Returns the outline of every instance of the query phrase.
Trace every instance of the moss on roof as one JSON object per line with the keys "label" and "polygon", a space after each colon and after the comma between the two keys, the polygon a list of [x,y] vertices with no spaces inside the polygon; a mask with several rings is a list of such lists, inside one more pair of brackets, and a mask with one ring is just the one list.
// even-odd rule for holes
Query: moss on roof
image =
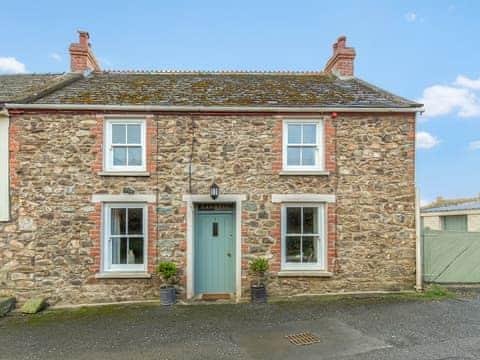
{"label": "moss on roof", "polygon": [[81,75],[79,74],[57,73],[50,73],[46,74],[27,74],[5,75],[0,75],[0,103],[15,103],[31,102],[38,98],[69,84],[74,81],[80,79]]}
{"label": "moss on roof", "polygon": [[324,73],[209,73],[205,72],[193,73],[105,72],[95,72],[34,101],[40,104],[156,105],[177,106],[279,106],[380,107],[398,107],[405,108],[416,107],[420,105],[389,93],[355,78],[343,79]]}

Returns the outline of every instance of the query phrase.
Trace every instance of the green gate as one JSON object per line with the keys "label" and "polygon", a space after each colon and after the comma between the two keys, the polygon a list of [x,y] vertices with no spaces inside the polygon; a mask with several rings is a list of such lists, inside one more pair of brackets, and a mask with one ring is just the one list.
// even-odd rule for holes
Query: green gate
{"label": "green gate", "polygon": [[424,279],[427,282],[444,283],[480,283],[480,233],[475,232],[442,231],[426,230],[423,233],[423,267]]}

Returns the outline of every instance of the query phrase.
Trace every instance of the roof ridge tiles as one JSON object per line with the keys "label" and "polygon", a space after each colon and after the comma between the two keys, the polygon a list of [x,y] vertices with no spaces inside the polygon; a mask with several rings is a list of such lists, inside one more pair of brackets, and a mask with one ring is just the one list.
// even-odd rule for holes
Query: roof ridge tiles
{"label": "roof ridge tiles", "polygon": [[246,74],[251,75],[329,75],[323,71],[319,70],[298,71],[286,70],[217,70],[175,70],[171,69],[161,70],[112,70],[107,69],[99,72],[99,73],[114,74],[147,74],[156,75],[169,74],[190,75],[188,74],[196,75],[200,74],[207,75],[242,75]]}

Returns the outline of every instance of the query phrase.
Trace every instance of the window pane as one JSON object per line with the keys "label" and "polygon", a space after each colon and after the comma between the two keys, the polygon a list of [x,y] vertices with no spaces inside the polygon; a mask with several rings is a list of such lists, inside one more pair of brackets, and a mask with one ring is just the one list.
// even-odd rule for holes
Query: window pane
{"label": "window pane", "polygon": [[301,148],[299,147],[288,147],[287,152],[287,165],[292,166],[296,165],[300,165],[300,160]]}
{"label": "window pane", "polygon": [[295,207],[289,207],[286,209],[287,215],[287,234],[300,234],[301,232],[301,208]]}
{"label": "window pane", "polygon": [[128,208],[128,232],[130,235],[135,234],[143,234],[143,209],[141,208]]}
{"label": "window pane", "polygon": [[125,147],[114,147],[113,150],[113,165],[116,166],[125,166],[127,165],[126,158],[127,148]]}
{"label": "window pane", "polygon": [[305,147],[303,148],[302,149],[302,165],[311,166],[315,165],[315,149],[312,147]]}
{"label": "window pane", "polygon": [[128,262],[128,264],[143,264],[143,238],[130,238],[129,241]]}
{"label": "window pane", "polygon": [[126,234],[126,209],[124,208],[112,208],[111,211],[111,235],[121,235]]}
{"label": "window pane", "polygon": [[128,165],[131,166],[141,166],[142,164],[142,148],[140,147],[129,147],[128,150]]}
{"label": "window pane", "polygon": [[288,143],[293,144],[300,144],[301,142],[301,130],[302,126],[301,124],[297,124],[293,125],[294,124],[289,124],[288,127]]}
{"label": "window pane", "polygon": [[304,208],[303,209],[303,233],[306,234],[317,234],[319,233],[318,226],[318,208],[312,207],[306,207]]}
{"label": "window pane", "polygon": [[139,124],[129,124],[127,128],[127,143],[130,144],[140,144],[141,142],[141,125]]}
{"label": "window pane", "polygon": [[113,238],[111,239],[112,253],[112,257],[111,262],[113,265],[120,264],[126,264],[127,262],[127,238]]}
{"label": "window pane", "polygon": [[303,254],[302,261],[304,263],[317,263],[317,255],[318,237],[308,236],[304,236],[302,239]]}
{"label": "window pane", "polygon": [[125,144],[126,142],[126,125],[122,124],[112,124],[112,143],[117,144]]}
{"label": "window pane", "polygon": [[286,262],[291,263],[297,263],[301,262],[301,252],[300,254],[301,242],[300,237],[293,237],[287,236],[286,239]]}
{"label": "window pane", "polygon": [[303,144],[316,144],[316,125],[314,124],[304,124],[303,127]]}

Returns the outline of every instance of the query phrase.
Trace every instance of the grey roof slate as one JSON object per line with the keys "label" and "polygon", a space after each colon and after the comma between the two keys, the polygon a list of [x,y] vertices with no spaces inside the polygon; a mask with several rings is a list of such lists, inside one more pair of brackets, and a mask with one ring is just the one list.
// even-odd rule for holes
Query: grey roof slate
{"label": "grey roof slate", "polygon": [[431,208],[423,209],[422,208],[421,212],[424,213],[443,212],[454,211],[475,210],[480,209],[480,201],[472,201],[474,202],[469,202],[465,203],[449,205],[440,206]]}
{"label": "grey roof slate", "polygon": [[344,107],[413,108],[421,105],[391,94],[356,78],[342,79],[332,75],[323,73],[298,73],[214,72],[125,72],[103,71],[92,73],[72,83],[35,100],[34,103],[41,104],[153,105],[178,106],[274,106]]}
{"label": "grey roof slate", "polygon": [[26,74],[4,75],[0,75],[0,103],[15,103],[33,102],[38,96],[43,96],[80,78],[82,76],[78,74],[58,73],[47,73],[45,74]]}

